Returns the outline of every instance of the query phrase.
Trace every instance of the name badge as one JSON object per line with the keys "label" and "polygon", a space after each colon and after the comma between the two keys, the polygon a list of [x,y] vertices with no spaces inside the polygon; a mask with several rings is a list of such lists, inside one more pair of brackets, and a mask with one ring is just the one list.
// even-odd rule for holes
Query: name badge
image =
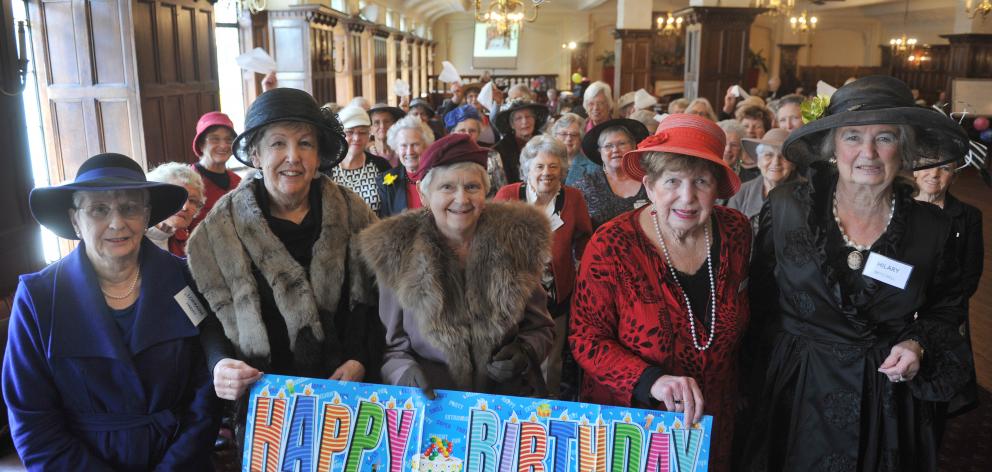
{"label": "name badge", "polygon": [[550,220],[551,226],[551,230],[554,231],[563,226],[564,222],[558,213],[551,214]]}
{"label": "name badge", "polygon": [[633,207],[635,210],[640,208],[650,203],[646,200],[641,199],[634,202]]}
{"label": "name badge", "polygon": [[895,287],[900,289],[904,289],[914,267],[871,251],[863,271],[863,275]]}
{"label": "name badge", "polygon": [[191,288],[187,286],[174,297],[177,302],[194,326],[198,326],[207,316],[208,312],[203,306],[198,299]]}

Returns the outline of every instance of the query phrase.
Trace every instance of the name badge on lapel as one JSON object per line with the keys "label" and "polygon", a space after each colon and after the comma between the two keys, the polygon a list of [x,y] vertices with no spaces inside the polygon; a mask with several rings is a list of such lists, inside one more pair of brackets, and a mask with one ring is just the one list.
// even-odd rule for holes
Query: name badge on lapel
{"label": "name badge on lapel", "polygon": [[914,267],[904,263],[871,251],[863,271],[863,275],[900,289],[904,289]]}
{"label": "name badge on lapel", "polygon": [[194,326],[198,326],[207,316],[208,313],[194,293],[188,285],[174,297],[180,307],[185,313]]}
{"label": "name badge on lapel", "polygon": [[551,226],[551,230],[554,231],[563,226],[564,222],[561,217],[558,213],[551,214],[550,220]]}

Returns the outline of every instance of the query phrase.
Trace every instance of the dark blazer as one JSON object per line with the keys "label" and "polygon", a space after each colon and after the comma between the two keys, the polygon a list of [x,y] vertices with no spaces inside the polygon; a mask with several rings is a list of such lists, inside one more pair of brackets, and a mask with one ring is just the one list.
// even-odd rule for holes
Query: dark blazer
{"label": "dark blazer", "polygon": [[[409,179],[404,166],[400,165],[385,172],[379,181],[378,188],[380,199],[380,204],[378,216],[383,218],[401,213],[408,208],[407,195],[406,189]],[[387,179],[392,183],[386,184]]]}
{"label": "dark blazer", "polygon": [[210,374],[198,340],[198,330],[173,297],[193,285],[183,260],[164,251],[145,238],[140,249],[141,286],[129,343],[125,342],[98,286],[96,275],[82,245],[61,260],[36,273],[21,276],[15,297],[2,376],[4,398],[9,412],[12,438],[21,458],[29,470],[212,470],[210,455],[220,421],[213,413],[216,399]]}
{"label": "dark blazer", "polygon": [[983,270],[984,252],[982,228],[982,214],[980,210],[957,199],[948,192],[945,198],[944,213],[951,218],[952,230],[952,237],[955,241],[955,255],[961,269],[961,281],[965,298],[971,297],[977,289]]}
{"label": "dark blazer", "polygon": [[377,156],[366,150],[364,152],[367,160],[371,162],[375,166],[377,170],[381,173],[385,172],[391,168],[389,161],[384,158]]}

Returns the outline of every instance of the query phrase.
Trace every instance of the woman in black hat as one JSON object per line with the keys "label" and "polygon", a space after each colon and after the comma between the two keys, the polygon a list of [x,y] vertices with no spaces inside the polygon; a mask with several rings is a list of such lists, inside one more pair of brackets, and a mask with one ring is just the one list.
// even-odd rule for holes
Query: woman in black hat
{"label": "woman in black hat", "polygon": [[519,160],[521,151],[532,136],[542,133],[541,129],[547,121],[549,113],[547,107],[538,103],[522,99],[518,99],[510,102],[496,115],[495,126],[502,135],[500,141],[492,148],[500,154],[506,177],[507,183],[515,183],[521,181],[519,170],[520,165]]}
{"label": "woman in black hat", "polygon": [[245,131],[235,139],[235,158],[257,170],[241,186],[221,199],[188,242],[189,267],[216,315],[200,325],[217,396],[230,400],[242,398],[247,388],[264,372],[310,377],[358,381],[377,368],[375,326],[377,297],[372,276],[359,262],[350,238],[377,218],[360,196],[334,183],[322,173],[340,163],[346,145],[341,126],[333,114],[320,109],[309,94],[295,89],[280,88],[264,93],[247,109]]}
{"label": "woman in black hat", "polygon": [[753,416],[746,430],[748,437],[740,470],[934,471],[937,467],[937,445],[933,424],[934,402],[949,400],[966,382],[971,353],[956,329],[964,315],[959,279],[953,261],[950,221],[937,207],[913,200],[913,187],[897,179],[898,172],[919,168],[923,158],[958,159],[966,153],[968,140],[962,128],[939,112],[915,106],[908,86],[893,77],[865,77],[842,87],[830,99],[824,116],[793,131],[783,145],[785,156],[801,168],[809,167],[808,180],[775,187],[761,213],[751,273],[752,330],[756,372],[746,377],[763,384],[751,391]]}
{"label": "woman in black hat", "polygon": [[34,189],[29,200],[35,219],[62,238],[82,241],[70,254],[37,273],[22,276],[14,298],[2,378],[12,437],[20,458],[29,470],[212,470],[210,455],[219,424],[213,412],[213,391],[198,338],[197,325],[205,314],[184,262],[143,237],[147,229],[177,212],[186,203],[187,193],[181,186],[147,181],[138,163],[120,154],[101,154],[88,159],[80,168],[74,182],[62,186]]}
{"label": "woman in black hat", "polygon": [[650,134],[642,123],[634,120],[620,118],[606,121],[592,128],[582,140],[582,148],[585,155],[594,163],[602,167],[602,172],[588,172],[573,185],[585,196],[594,228],[598,228],[602,224],[623,213],[637,209],[649,203],[647,194],[641,181],[630,177],[621,165],[623,155],[627,152],[635,150],[638,144]]}

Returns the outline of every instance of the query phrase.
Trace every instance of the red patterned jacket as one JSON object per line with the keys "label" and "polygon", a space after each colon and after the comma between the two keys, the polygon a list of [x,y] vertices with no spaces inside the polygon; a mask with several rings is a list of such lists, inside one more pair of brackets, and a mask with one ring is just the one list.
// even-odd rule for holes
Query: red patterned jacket
{"label": "red patterned jacket", "polygon": [[[650,366],[660,367],[666,375],[693,377],[700,386],[705,404],[704,413],[715,417],[710,470],[728,470],[738,390],[738,352],[749,315],[746,281],[752,239],[750,223],[742,213],[723,207],[714,207],[720,240],[720,260],[716,278],[717,306],[715,340],[707,351],[699,351],[693,346],[684,296],[671,279],[662,256],[655,250],[648,235],[638,225],[638,214],[651,206],[626,213],[605,224],[594,234],[584,252],[574,295],[569,339],[574,357],[585,373],[581,391],[582,402],[627,406],[632,404],[632,394],[640,376]],[[710,330],[695,320],[699,344],[706,344]]]}

